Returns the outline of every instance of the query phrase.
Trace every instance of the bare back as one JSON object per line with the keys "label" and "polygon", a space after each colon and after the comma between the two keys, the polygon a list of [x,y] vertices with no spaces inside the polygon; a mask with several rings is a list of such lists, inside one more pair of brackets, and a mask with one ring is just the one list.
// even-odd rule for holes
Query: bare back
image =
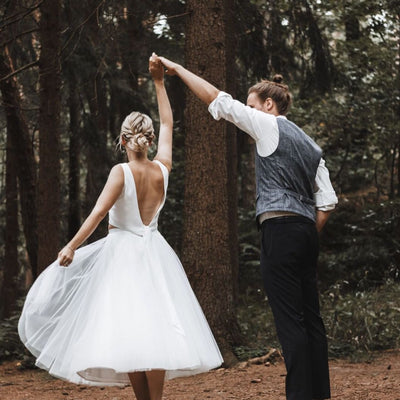
{"label": "bare back", "polygon": [[136,189],[138,205],[141,219],[144,225],[149,225],[157,212],[164,198],[164,181],[162,172],[159,165],[155,162],[148,160],[145,162],[129,162],[128,165],[134,178]]}

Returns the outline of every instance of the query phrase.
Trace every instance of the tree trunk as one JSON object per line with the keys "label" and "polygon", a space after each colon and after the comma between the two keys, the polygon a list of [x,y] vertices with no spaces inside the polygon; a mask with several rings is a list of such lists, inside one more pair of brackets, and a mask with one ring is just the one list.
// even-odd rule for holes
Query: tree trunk
{"label": "tree trunk", "polygon": [[59,250],[60,242],[60,156],[59,129],[61,97],[60,38],[60,0],[44,0],[40,7],[41,13],[40,26],[41,50],[39,63],[40,83],[39,147],[39,158],[40,156],[37,205],[38,209],[38,264],[39,272],[55,259]]}
{"label": "tree trunk", "polygon": [[254,209],[255,205],[256,193],[255,166],[255,145],[253,140],[247,134],[243,134],[241,140],[241,177],[240,200],[240,205],[243,209],[248,210]]}
{"label": "tree trunk", "polygon": [[[103,79],[100,75],[93,76],[89,91],[89,104],[92,122],[94,126],[87,146],[87,165],[85,209],[86,215],[94,206],[97,198],[106,182],[109,170],[109,163],[107,151],[107,134],[108,118],[105,89]],[[91,236],[89,240],[91,242],[103,237],[106,233],[107,229],[107,222],[105,218],[96,230]]]}
{"label": "tree trunk", "polygon": [[[86,91],[90,112],[91,121],[90,122],[91,126],[86,137],[86,157],[87,161],[86,192],[84,211],[86,216],[94,206],[97,199],[102,189],[106,182],[109,171],[110,163],[108,158],[107,143],[108,120],[109,116],[107,101],[107,90],[104,73],[103,60],[98,57],[97,52],[93,52],[90,62],[91,74],[86,86]],[[101,43],[100,29],[98,15],[93,15],[87,23],[90,42],[96,49]],[[104,236],[107,231],[107,221],[104,219],[94,233],[90,236],[89,241],[92,242]],[[97,6],[98,2],[95,0],[90,0],[91,7]]]}
{"label": "tree trunk", "polygon": [[291,1],[292,5],[292,10],[294,14],[296,23],[306,35],[309,41],[312,52],[311,58],[312,62],[312,70],[309,70],[306,85],[301,89],[300,97],[305,97],[309,96],[309,88],[315,88],[318,92],[323,93],[330,91],[336,74],[335,69],[330,52],[328,44],[321,31],[309,3],[309,0],[303,0],[299,1]]}
{"label": "tree trunk", "polygon": [[72,70],[69,76],[69,112],[70,120],[69,163],[69,179],[68,183],[69,197],[68,228],[68,239],[71,239],[79,229],[81,224],[81,213],[80,190],[80,167],[79,169],[80,153],[79,126],[79,100],[76,77],[74,72]]}
{"label": "tree trunk", "polygon": [[[238,156],[237,145],[238,139],[237,132],[237,128],[232,124],[225,123],[227,144],[226,152],[228,177],[227,184],[228,208],[228,221],[229,225],[228,229],[230,249],[230,264],[232,271],[232,286],[234,303],[237,304],[239,291],[239,255],[238,232]],[[233,95],[236,93],[236,82],[235,53],[234,43],[236,42],[234,20],[233,16],[234,10],[234,1],[226,0],[223,2],[225,13],[225,53],[226,83],[225,87],[227,92]],[[234,340],[239,343],[239,327],[235,325],[237,329]]]}
{"label": "tree trunk", "polygon": [[1,301],[0,305],[1,309],[0,318],[9,318],[16,307],[16,303],[18,290],[17,284],[18,270],[18,252],[17,248],[18,244],[18,197],[16,167],[17,162],[16,153],[16,149],[12,144],[11,136],[14,132],[8,130],[7,135],[6,164],[6,215],[5,238],[5,256],[3,268],[3,285],[1,293]]}
{"label": "tree trunk", "polygon": [[[0,88],[7,120],[7,125],[8,137],[11,138],[13,147],[18,149],[16,167],[16,171],[18,176],[22,221],[28,255],[33,277],[37,276],[37,241],[36,218],[36,164],[34,158],[32,142],[27,124],[22,114],[20,102],[20,96],[15,76],[5,81],[0,81]],[[6,47],[3,52],[0,52],[0,76],[5,76],[9,74],[13,71],[13,66]]]}
{"label": "tree trunk", "polygon": [[[232,259],[232,248],[238,245],[230,242],[235,235],[230,230],[236,231],[236,219],[231,217],[236,210],[231,209],[236,201],[231,201],[229,197],[236,188],[235,174],[230,171],[233,164],[231,151],[235,154],[232,143],[228,138],[227,123],[213,121],[205,106],[189,92],[186,100],[185,123],[186,135],[184,225],[182,257],[184,267],[206,315],[223,354],[226,364],[234,363],[235,358],[232,352],[232,344],[236,342],[238,333],[234,302],[234,290],[232,260],[237,265],[237,260]],[[187,4],[188,18],[186,30],[185,52],[186,64],[189,69],[222,89],[226,89],[228,47],[231,42],[227,41],[226,20],[231,17],[232,9],[231,1],[216,0],[212,2],[204,0],[199,1],[189,0]]]}

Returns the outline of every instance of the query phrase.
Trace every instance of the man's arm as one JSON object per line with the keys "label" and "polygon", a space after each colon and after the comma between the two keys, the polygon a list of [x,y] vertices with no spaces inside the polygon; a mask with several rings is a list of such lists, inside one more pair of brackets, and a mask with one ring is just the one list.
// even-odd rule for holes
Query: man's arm
{"label": "man's arm", "polygon": [[324,159],[321,159],[318,167],[315,182],[317,190],[314,194],[314,198],[316,203],[317,212],[316,213],[316,227],[318,232],[321,232],[335,206],[338,202],[337,197],[330,180],[329,173],[328,169],[326,168]]}
{"label": "man's arm", "polygon": [[182,66],[163,57],[158,57],[167,70],[166,73],[180,77],[183,81],[195,95],[209,106],[209,111],[215,120],[222,118],[233,123],[239,128],[251,136],[256,142],[258,152],[261,156],[265,157],[271,154],[276,150],[279,139],[279,134],[278,127],[275,116],[266,113],[249,107],[238,101],[233,99],[229,94],[219,90],[211,84],[193,73],[189,71]]}
{"label": "man's arm", "polygon": [[332,211],[325,211],[317,210],[316,215],[316,228],[318,232],[321,232],[329,217]]}
{"label": "man's arm", "polygon": [[182,66],[167,59],[163,57],[159,57],[159,58],[166,69],[166,73],[170,75],[176,75],[182,79],[182,80],[197,97],[208,105],[218,96],[219,90],[214,86],[205,80],[186,69]]}

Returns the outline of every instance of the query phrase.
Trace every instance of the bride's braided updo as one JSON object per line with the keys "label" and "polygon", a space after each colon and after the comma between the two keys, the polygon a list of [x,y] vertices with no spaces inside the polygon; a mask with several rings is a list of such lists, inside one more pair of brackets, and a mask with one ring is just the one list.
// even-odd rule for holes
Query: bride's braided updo
{"label": "bride's braided updo", "polygon": [[[134,151],[139,152],[147,150],[149,146],[151,146],[155,138],[153,125],[150,117],[139,112],[133,112],[127,116],[123,122],[121,127],[121,131],[117,146],[121,151],[124,146]],[[125,144],[122,143],[124,139]]]}

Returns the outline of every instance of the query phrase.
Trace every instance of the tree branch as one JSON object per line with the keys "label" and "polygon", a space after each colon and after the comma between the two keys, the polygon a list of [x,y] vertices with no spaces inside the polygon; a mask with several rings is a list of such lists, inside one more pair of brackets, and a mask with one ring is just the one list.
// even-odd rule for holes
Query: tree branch
{"label": "tree branch", "polygon": [[25,35],[38,31],[39,31],[39,28],[37,27],[30,29],[20,33],[5,41],[1,43],[0,42],[0,47],[3,47],[8,45],[18,38]]}
{"label": "tree branch", "polygon": [[92,12],[79,24],[75,27],[70,36],[66,41],[64,45],[61,50],[61,54],[64,51],[77,32],[82,26],[86,24],[86,23],[94,14],[98,12],[99,8],[105,3],[105,0],[101,0]]}
{"label": "tree branch", "polygon": [[35,5],[27,9],[27,10],[28,11],[15,13],[15,14],[8,17],[4,18],[4,22],[5,21],[12,19],[14,19],[9,22],[4,24],[0,27],[0,32],[4,30],[6,27],[15,23],[24,18],[35,10],[40,7],[40,6],[44,1],[45,0],[41,0]]}
{"label": "tree branch", "polygon": [[36,60],[16,70],[1,78],[0,77],[0,82],[5,81],[23,71],[30,68],[38,65],[39,61],[40,60]]}

